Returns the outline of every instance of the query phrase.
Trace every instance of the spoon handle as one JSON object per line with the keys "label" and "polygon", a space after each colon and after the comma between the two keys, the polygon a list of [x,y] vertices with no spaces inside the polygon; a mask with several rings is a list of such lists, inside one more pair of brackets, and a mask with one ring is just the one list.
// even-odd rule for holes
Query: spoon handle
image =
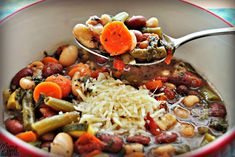
{"label": "spoon handle", "polygon": [[182,45],[192,40],[204,37],[211,36],[220,35],[231,34],[235,34],[235,27],[228,27],[230,28],[225,28],[213,29],[205,30],[189,34],[180,38],[176,39],[175,38],[174,44],[175,48],[177,48]]}

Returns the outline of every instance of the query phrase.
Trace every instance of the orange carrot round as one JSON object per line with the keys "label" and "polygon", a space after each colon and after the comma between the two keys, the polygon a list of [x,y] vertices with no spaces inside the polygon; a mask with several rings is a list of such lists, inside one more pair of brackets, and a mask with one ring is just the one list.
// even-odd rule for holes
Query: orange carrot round
{"label": "orange carrot round", "polygon": [[130,50],[132,46],[132,38],[131,34],[128,29],[123,22],[119,21],[114,21],[112,22],[111,22],[106,25],[105,25],[100,37],[100,41],[105,50],[112,56],[119,55],[124,53]]}
{"label": "orange carrot round", "polygon": [[36,133],[35,133],[32,131],[25,131],[27,132],[23,132],[16,135],[16,137],[26,142],[33,142],[37,141],[37,137]]}
{"label": "orange carrot round", "polygon": [[59,85],[55,84],[57,83],[49,82],[42,82],[40,83],[35,87],[33,95],[35,101],[37,102],[39,98],[40,94],[45,94],[43,95],[49,96],[60,99],[62,98],[62,90]]}
{"label": "orange carrot round", "polygon": [[71,67],[68,71],[68,75],[72,78],[75,73],[75,72],[79,72],[80,74],[80,76],[90,76],[91,75],[91,71],[88,65],[86,64],[81,63],[77,64]]}
{"label": "orange carrot round", "polygon": [[59,62],[56,58],[48,56],[46,58],[45,56],[42,60],[43,63],[46,64],[50,62],[56,63],[60,63]]}
{"label": "orange carrot round", "polygon": [[57,74],[56,75],[52,75],[48,77],[47,77],[45,81],[48,82],[53,82],[59,85],[62,91],[62,97],[64,98],[68,96],[71,91],[71,80],[68,78],[64,76]]}

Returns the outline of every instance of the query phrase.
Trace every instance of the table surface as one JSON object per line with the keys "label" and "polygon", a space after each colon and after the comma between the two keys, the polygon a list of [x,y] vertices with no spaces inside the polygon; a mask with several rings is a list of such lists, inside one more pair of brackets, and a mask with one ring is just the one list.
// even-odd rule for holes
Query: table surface
{"label": "table surface", "polygon": [[[210,11],[225,19],[227,21],[234,25],[235,25],[235,4],[234,0],[215,0],[211,1],[199,0],[187,0],[188,2],[193,3],[202,7],[209,10]],[[23,7],[33,3],[37,1],[38,0],[0,0],[0,20],[4,18]]]}

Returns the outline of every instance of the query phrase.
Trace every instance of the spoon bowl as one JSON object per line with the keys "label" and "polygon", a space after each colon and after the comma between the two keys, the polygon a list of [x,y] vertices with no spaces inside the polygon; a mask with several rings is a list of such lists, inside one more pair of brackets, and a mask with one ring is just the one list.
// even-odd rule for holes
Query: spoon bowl
{"label": "spoon bowl", "polygon": [[[222,35],[231,34],[235,34],[235,27],[228,27],[230,28],[226,28],[210,29],[192,33],[176,39],[177,38],[174,38],[165,34],[163,34],[163,41],[167,43],[165,44],[168,45],[172,51],[172,54],[174,54],[177,48],[182,45],[190,41],[200,38],[209,36]],[[75,38],[75,41],[79,47],[97,56],[105,59],[110,60],[114,57],[111,56],[108,56],[104,55],[104,53],[97,49],[90,49],[86,47],[82,44]],[[162,62],[166,59],[166,57],[158,60],[155,60],[151,62],[140,62],[132,61],[126,64],[144,66],[152,65],[161,63]]]}

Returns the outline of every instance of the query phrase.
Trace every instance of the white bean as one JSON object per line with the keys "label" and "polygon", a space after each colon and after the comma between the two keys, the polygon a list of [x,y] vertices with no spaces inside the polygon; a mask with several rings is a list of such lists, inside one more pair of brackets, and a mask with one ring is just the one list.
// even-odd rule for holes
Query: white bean
{"label": "white bean", "polygon": [[125,152],[126,154],[130,154],[134,152],[143,152],[144,148],[144,146],[143,145],[138,143],[133,143],[135,144],[128,144],[124,145]]}
{"label": "white bean", "polygon": [[185,97],[184,98],[182,101],[182,102],[185,106],[190,107],[194,106],[195,104],[200,102],[200,98],[199,100],[198,96],[194,95],[189,95]]}
{"label": "white bean", "polygon": [[182,123],[181,126],[180,134],[183,136],[188,137],[193,137],[195,134],[195,130],[194,132],[195,129],[193,125],[188,123]]}
{"label": "white bean", "polygon": [[96,48],[97,45],[96,42],[93,41],[93,33],[88,26],[87,26],[83,24],[77,24],[73,29],[73,33],[77,40],[83,44],[85,46],[89,48]]}
{"label": "white bean", "polygon": [[158,19],[156,17],[152,17],[146,21],[146,26],[152,28],[157,27],[159,22],[158,23]]}
{"label": "white bean", "polygon": [[28,89],[33,89],[35,86],[35,82],[30,79],[26,77],[24,77],[20,79],[19,83],[20,87],[27,90]]}
{"label": "white bean", "polygon": [[182,118],[187,119],[189,116],[190,112],[187,110],[183,108],[178,106],[179,107],[175,107],[174,110],[174,114],[179,117]]}
{"label": "white bean", "polygon": [[54,154],[55,154],[65,157],[71,157],[73,153],[73,141],[71,137],[71,136],[66,133],[62,133],[64,132],[57,134],[52,143],[51,144],[51,148],[50,152]]}
{"label": "white bean", "polygon": [[75,63],[77,59],[78,55],[78,51],[77,47],[73,45],[68,45],[70,46],[65,47],[62,52],[59,58],[59,60],[60,64],[61,64],[66,67],[71,65]]}
{"label": "white bean", "polygon": [[100,35],[103,30],[103,25],[99,23],[96,25],[88,25],[92,32],[97,35]]}
{"label": "white bean", "polygon": [[112,21],[111,17],[109,17],[111,16],[107,14],[103,14],[101,17],[101,19],[100,19],[103,26]]}

